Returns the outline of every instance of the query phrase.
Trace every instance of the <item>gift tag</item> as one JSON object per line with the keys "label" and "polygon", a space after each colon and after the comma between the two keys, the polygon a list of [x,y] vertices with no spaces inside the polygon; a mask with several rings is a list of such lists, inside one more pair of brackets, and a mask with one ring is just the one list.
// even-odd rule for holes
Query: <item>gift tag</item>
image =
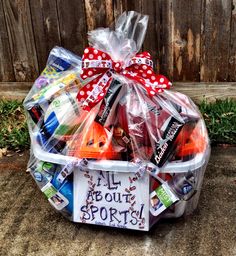
{"label": "gift tag", "polygon": [[60,183],[64,183],[63,182],[66,178],[68,176],[73,172],[73,166],[69,166],[69,165],[65,167],[61,170],[61,171],[57,177],[57,179]]}
{"label": "gift tag", "polygon": [[163,184],[150,194],[150,205],[151,203],[150,212],[151,212],[153,216],[157,216],[163,212],[163,211],[169,207],[179,199],[170,189],[167,183],[163,183]]}
{"label": "gift tag", "polygon": [[59,192],[56,189],[51,183],[47,183],[41,190],[45,195],[48,199],[48,200],[54,208],[55,208],[60,211],[61,210],[66,206],[70,203],[69,202],[67,198],[65,197]]}

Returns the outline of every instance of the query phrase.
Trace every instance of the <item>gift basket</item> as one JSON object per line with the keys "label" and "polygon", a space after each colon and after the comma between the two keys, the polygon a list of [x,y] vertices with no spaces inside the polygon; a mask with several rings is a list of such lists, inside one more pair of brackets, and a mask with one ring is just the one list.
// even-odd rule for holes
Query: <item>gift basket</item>
{"label": "gift basket", "polygon": [[46,67],[31,89],[24,102],[26,111],[31,141],[31,154],[28,166],[34,179],[52,206],[72,221],[86,223],[141,230],[149,230],[152,225],[162,218],[173,218],[192,213],[197,205],[204,173],[210,154],[209,140],[204,122],[197,108],[189,98],[181,93],[170,90],[171,84],[167,77],[153,72],[151,56],[148,52],[139,53],[144,39],[148,21],[148,17],[135,12],[128,12],[121,15],[117,21],[114,30],[107,28],[99,28],[88,33],[89,46],[84,51],[82,58],[60,47],[54,47],[50,53]]}

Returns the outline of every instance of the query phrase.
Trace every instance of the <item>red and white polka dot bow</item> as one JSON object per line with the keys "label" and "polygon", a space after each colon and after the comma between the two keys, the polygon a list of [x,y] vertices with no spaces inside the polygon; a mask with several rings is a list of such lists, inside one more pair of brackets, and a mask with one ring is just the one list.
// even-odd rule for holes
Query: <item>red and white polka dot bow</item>
{"label": "red and white polka dot bow", "polygon": [[103,99],[113,79],[113,73],[117,73],[124,76],[129,79],[133,80],[144,87],[150,97],[151,97],[161,92],[165,89],[169,89],[171,85],[170,81],[164,76],[155,74],[152,67],[153,65],[150,54],[147,52],[140,53],[133,57],[125,67],[123,63],[113,61],[111,57],[106,53],[91,47],[89,47],[84,50],[84,54],[82,58],[82,71],[81,78],[84,79],[91,78],[88,83],[79,90],[77,97],[78,101],[81,102],[84,109],[89,110],[99,102]]}

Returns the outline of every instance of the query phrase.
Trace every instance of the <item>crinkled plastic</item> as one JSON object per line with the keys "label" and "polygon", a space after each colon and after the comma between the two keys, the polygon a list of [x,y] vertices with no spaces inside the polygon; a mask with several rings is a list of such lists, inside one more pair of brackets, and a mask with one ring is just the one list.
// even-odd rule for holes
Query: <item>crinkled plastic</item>
{"label": "crinkled plastic", "polygon": [[[186,95],[170,90],[165,90],[150,97],[144,87],[134,80],[127,78],[117,71],[111,70],[112,80],[107,89],[104,98],[98,102],[89,110],[83,109],[83,102],[79,102],[77,96],[89,83],[94,77],[81,79],[83,65],[81,58],[60,47],[54,47],[50,53],[46,67],[40,76],[35,82],[24,102],[24,106],[26,111],[31,141],[31,156],[28,165],[34,179],[53,207],[62,213],[72,221],[140,230],[149,230],[152,225],[162,218],[171,218],[189,214],[197,207],[203,177],[210,153],[209,139],[203,119],[194,103]],[[117,22],[115,32],[107,28],[102,28],[89,32],[89,40],[90,46],[108,54],[113,61],[122,63],[124,69],[129,66],[132,58],[137,54],[142,45],[147,27],[148,17],[134,12],[129,12],[121,15]],[[144,67],[142,62],[139,67]]]}

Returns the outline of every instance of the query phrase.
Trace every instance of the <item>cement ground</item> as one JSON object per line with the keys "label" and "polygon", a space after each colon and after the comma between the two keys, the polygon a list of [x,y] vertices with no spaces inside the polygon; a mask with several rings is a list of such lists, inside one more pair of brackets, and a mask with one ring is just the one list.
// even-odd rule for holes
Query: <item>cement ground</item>
{"label": "cement ground", "polygon": [[149,233],[108,228],[99,226],[76,224],[70,222],[53,210],[37,187],[30,175],[25,172],[28,155],[26,152],[23,156],[4,157],[0,161],[0,182],[1,186],[0,221],[0,255],[81,255],[85,256],[116,255],[194,255],[236,255],[236,148],[213,148],[210,162],[207,168],[198,208],[191,217],[159,222]]}

